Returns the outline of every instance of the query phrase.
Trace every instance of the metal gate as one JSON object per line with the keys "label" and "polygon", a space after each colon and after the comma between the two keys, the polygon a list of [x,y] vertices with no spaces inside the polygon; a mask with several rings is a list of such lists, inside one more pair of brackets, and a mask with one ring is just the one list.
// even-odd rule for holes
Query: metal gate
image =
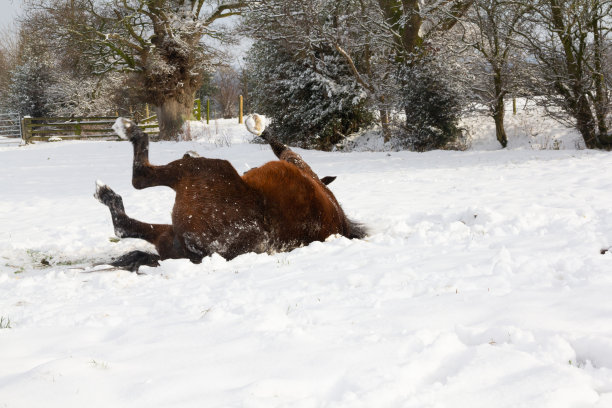
{"label": "metal gate", "polygon": [[0,138],[21,138],[21,118],[18,113],[0,112]]}

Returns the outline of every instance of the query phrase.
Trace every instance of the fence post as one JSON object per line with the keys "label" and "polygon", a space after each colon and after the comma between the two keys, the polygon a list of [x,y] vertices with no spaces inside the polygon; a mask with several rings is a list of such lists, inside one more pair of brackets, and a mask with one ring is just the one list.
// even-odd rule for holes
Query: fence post
{"label": "fence post", "polygon": [[31,131],[31,124],[32,118],[29,116],[24,116],[22,119],[21,127],[22,133],[22,140],[23,138],[25,144],[29,144],[32,136]]}
{"label": "fence post", "polygon": [[195,100],[196,104],[195,113],[195,118],[199,121],[201,121],[201,101],[199,98]]}
{"label": "fence post", "polygon": [[211,100],[207,99],[206,106],[206,121],[207,125],[209,124],[210,116],[210,101]]}
{"label": "fence post", "polygon": [[244,96],[240,95],[239,100],[239,124],[243,124],[243,97]]}
{"label": "fence post", "polygon": [[516,115],[517,114],[516,97],[513,97],[513,115]]}
{"label": "fence post", "polygon": [[81,136],[82,130],[80,122],[80,119],[77,119],[77,123],[75,127],[75,137],[76,135],[79,139]]}

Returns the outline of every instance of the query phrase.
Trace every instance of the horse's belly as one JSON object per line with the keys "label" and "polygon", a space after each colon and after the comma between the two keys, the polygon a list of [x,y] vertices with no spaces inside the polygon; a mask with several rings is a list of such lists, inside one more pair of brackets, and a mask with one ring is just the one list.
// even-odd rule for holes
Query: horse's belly
{"label": "horse's belly", "polygon": [[176,237],[181,240],[188,251],[202,257],[210,255],[215,252],[228,259],[247,252],[264,252],[267,233],[263,221],[263,213],[259,208],[257,201],[248,195],[222,194],[210,189],[200,189],[189,194],[180,194],[177,190],[177,197],[172,215],[173,227]]}

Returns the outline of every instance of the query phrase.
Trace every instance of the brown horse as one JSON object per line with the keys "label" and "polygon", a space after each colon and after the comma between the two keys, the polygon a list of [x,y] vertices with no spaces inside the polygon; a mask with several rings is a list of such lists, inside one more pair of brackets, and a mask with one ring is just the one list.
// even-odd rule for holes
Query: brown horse
{"label": "brown horse", "polygon": [[120,238],[140,238],[152,243],[157,251],[158,255],[139,251],[130,252],[110,264],[137,272],[140,265],[158,266],[158,260],[173,258],[186,258],[195,263],[216,252],[227,259],[249,252],[263,253],[290,250],[314,241],[322,241],[334,233],[350,238],[363,238],[366,234],[364,228],[348,219],[333,194],[326,185],[335,178],[327,177],[321,180],[297,153],[274,139],[268,130],[261,132],[261,121],[256,129],[248,126],[249,130],[265,139],[280,160],[269,162],[240,176],[228,161],[198,157],[187,154],[180,159],[161,166],[151,165],[148,157],[149,137],[130,120],[119,118],[113,128],[119,135],[130,140],[134,151],[132,185],[138,189],[156,186],[168,186],[176,192],[171,225],[143,223],[126,215],[121,197],[105,185],[98,182],[95,197],[109,208],[116,235]]}

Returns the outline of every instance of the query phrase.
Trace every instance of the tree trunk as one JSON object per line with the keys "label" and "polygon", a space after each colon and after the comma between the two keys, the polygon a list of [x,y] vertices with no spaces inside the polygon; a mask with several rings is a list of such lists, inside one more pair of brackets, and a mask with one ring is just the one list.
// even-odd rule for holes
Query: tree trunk
{"label": "tree trunk", "polygon": [[594,149],[603,147],[599,142],[596,133],[596,125],[586,96],[581,95],[576,103],[575,111],[573,116],[576,120],[576,126],[583,138],[587,148]]}
{"label": "tree trunk", "polygon": [[177,99],[171,98],[163,102],[162,105],[157,107],[157,115],[159,127],[159,140],[179,140],[182,130],[183,123],[190,118],[193,104],[193,97],[191,102],[179,102]]}
{"label": "tree trunk", "polygon": [[503,89],[503,82],[501,69],[495,69],[494,76],[494,87],[496,94],[496,98],[493,107],[493,117],[495,122],[496,132],[496,137],[502,146],[502,148],[507,148],[507,137],[504,126],[505,107],[504,102],[505,91]]}
{"label": "tree trunk", "polygon": [[507,148],[507,137],[504,126],[504,114],[503,101],[501,107],[497,107],[494,113],[494,118],[496,130],[496,137],[502,146],[502,148]]}
{"label": "tree trunk", "polygon": [[593,75],[595,90],[595,95],[593,103],[597,120],[597,124],[600,137],[602,144],[608,145],[608,149],[612,144],[611,135],[608,135],[609,130],[606,122],[606,118],[609,112],[608,103],[608,91],[604,74],[603,64],[604,56],[604,48],[602,44],[599,19],[601,16],[594,14],[592,22],[592,28],[594,45],[593,48],[594,69]]}
{"label": "tree trunk", "polygon": [[390,122],[389,117],[389,112],[385,109],[380,109],[379,111],[380,117],[380,121],[382,129],[384,142],[387,143],[391,138]]}
{"label": "tree trunk", "polygon": [[[566,68],[571,88],[571,93],[566,90],[562,83],[558,81],[556,86],[560,94],[564,96],[569,107],[571,115],[576,119],[576,127],[583,137],[586,147],[592,149],[605,147],[598,138],[596,130],[597,124],[592,112],[588,97],[588,91],[584,89],[585,78],[584,77],[584,60],[585,56],[583,46],[576,50],[573,46],[573,38],[570,31],[566,26],[563,14],[563,6],[561,0],[549,0],[551,13],[551,22],[560,41],[563,47]],[[585,38],[580,37],[581,45],[583,44]],[[597,42],[597,35],[595,39]]]}

